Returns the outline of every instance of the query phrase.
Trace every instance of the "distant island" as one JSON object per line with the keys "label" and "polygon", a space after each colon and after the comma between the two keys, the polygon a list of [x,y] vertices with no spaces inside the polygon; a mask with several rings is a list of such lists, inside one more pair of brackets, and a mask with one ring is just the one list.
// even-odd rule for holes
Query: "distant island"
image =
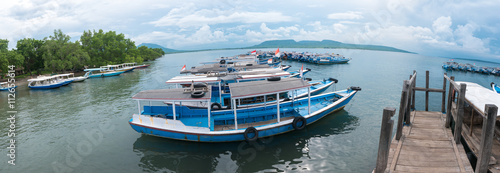
{"label": "distant island", "polygon": [[265,41],[257,45],[252,46],[248,47],[236,48],[207,49],[197,50],[178,50],[166,48],[157,44],[151,43],[142,43],[137,47],[144,46],[151,48],[159,48],[163,50],[167,54],[171,53],[192,52],[202,51],[219,50],[242,49],[252,49],[275,48],[316,48],[339,49],[360,49],[367,50],[386,51],[408,53],[414,53],[408,51],[391,47],[386,46],[374,45],[350,44],[331,40],[313,41],[309,41],[305,40],[306,41],[284,40],[272,40],[268,41]]}

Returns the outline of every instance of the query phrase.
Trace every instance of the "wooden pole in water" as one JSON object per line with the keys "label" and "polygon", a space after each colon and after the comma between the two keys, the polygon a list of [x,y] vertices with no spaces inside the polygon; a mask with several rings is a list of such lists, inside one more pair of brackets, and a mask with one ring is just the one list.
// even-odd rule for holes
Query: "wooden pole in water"
{"label": "wooden pole in water", "polygon": [[[453,93],[454,87],[451,80],[450,82],[449,80],[448,100],[446,114],[446,120],[445,127],[448,128],[450,127],[452,116],[451,112],[452,102],[453,101],[452,99],[454,92]],[[454,76],[451,76],[450,79],[454,81]]]}
{"label": "wooden pole in water", "polygon": [[488,171],[488,167],[492,150],[493,137],[494,133],[495,124],[498,108],[498,107],[492,104],[486,104],[485,107],[485,112],[486,116],[483,120],[482,134],[481,139],[480,145],[479,154],[476,166],[475,173],[485,173]]}
{"label": "wooden pole in water", "polygon": [[464,110],[465,102],[466,84],[462,83],[461,85],[460,83],[460,89],[458,101],[457,106],[458,107],[457,116],[455,122],[454,139],[457,144],[459,144],[460,143],[462,127]]}
{"label": "wooden pole in water", "polygon": [[403,119],[405,111],[406,106],[405,103],[407,100],[407,88],[408,80],[405,80],[403,83],[403,87],[401,97],[399,113],[398,120],[396,136],[396,140],[398,140],[400,139],[402,135],[403,123]]}
{"label": "wooden pole in water", "polygon": [[395,121],[391,119],[395,113],[395,109],[393,108],[386,107],[383,111],[383,115],[382,119],[380,136],[378,152],[377,161],[375,172],[376,173],[383,173],[385,170],[387,166],[388,158],[390,147],[390,139],[392,135],[392,131],[394,122]]}
{"label": "wooden pole in water", "polygon": [[[443,77],[443,90],[442,97],[441,112],[443,113],[445,112],[445,108],[446,94],[446,79],[447,78]],[[446,75],[446,73],[443,74]]]}
{"label": "wooden pole in water", "polygon": [[425,111],[428,111],[429,97],[429,89],[428,91],[429,87],[429,71],[426,71],[426,84],[425,99]]}

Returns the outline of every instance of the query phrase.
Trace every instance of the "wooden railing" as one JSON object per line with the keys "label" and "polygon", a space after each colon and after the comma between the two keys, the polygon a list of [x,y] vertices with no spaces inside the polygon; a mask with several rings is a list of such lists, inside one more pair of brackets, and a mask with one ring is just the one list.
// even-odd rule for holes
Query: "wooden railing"
{"label": "wooden railing", "polygon": [[[473,108],[472,112],[476,111],[475,112],[481,116],[483,120],[483,124],[482,129],[479,149],[477,153],[477,159],[475,171],[477,173],[486,173],[488,170],[488,166],[492,152],[493,138],[495,125],[498,109],[497,105],[490,104],[486,104],[484,109],[484,113],[477,107],[471,103],[470,104]],[[464,111],[466,99],[465,97],[467,85],[463,83],[459,85],[454,81],[454,77],[448,77],[445,73],[444,77],[450,82],[450,87],[448,97],[448,102],[446,116],[446,122],[445,127],[450,128],[452,119],[455,119],[454,139],[457,144],[460,143],[461,136],[462,132]],[[473,126],[470,126],[471,134]]]}
{"label": "wooden railing", "polygon": [[[449,77],[444,72],[443,84],[443,88],[439,89],[429,88],[429,71],[426,71],[426,88],[416,87],[416,78],[417,74],[415,70],[408,80],[404,80],[402,92],[395,139],[400,141],[402,134],[404,124],[410,125],[410,111],[415,109],[415,91],[425,91],[425,111],[428,111],[429,99],[429,92],[435,92],[442,93],[441,112],[446,113],[446,122],[445,127],[449,128],[453,119],[455,123],[454,132],[454,141],[458,144],[461,138],[464,112],[465,103],[466,101],[465,96],[467,87],[466,84],[457,84],[454,80],[453,76]],[[483,118],[483,126],[479,152],[475,172],[480,173],[487,172],[488,168],[488,164],[491,154],[492,143],[497,112],[498,110],[497,106],[489,104],[485,106],[484,115],[475,106],[474,108]],[[390,138],[392,135],[393,121],[391,118],[395,112],[395,108],[385,108],[382,120],[381,133],[380,137],[377,161],[376,173],[382,172],[386,169],[389,150],[390,148]],[[449,83],[448,95],[448,99],[446,99],[446,84]]]}
{"label": "wooden railing", "polygon": [[426,71],[426,81],[425,88],[416,87],[416,78],[417,74],[414,70],[413,73],[410,77],[409,80],[405,80],[403,83],[399,113],[396,135],[396,140],[400,139],[402,135],[402,130],[404,125],[407,124],[407,125],[411,124],[410,119],[410,111],[415,109],[415,91],[425,91],[425,110],[428,111],[429,107],[429,92],[435,92],[442,93],[442,97],[441,112],[445,112],[446,90],[446,78],[443,79],[443,89],[429,88],[429,71]]}

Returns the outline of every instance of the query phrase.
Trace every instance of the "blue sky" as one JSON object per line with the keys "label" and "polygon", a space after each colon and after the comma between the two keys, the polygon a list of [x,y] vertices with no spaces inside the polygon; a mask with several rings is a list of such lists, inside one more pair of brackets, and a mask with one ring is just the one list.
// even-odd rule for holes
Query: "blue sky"
{"label": "blue sky", "polygon": [[247,1],[230,0],[212,1],[194,1],[134,0],[112,1],[95,0],[51,1],[38,0],[34,1],[21,0],[21,1],[5,1],[0,8],[0,38],[9,39],[9,47],[14,48],[18,39],[29,37],[40,39],[52,35],[54,29],[60,29],[77,41],[84,30],[112,30],[125,35],[135,41],[137,46],[141,43],[155,43],[172,49],[198,49],[251,46],[267,40],[281,39],[308,40],[333,40],[349,43],[382,45],[395,47],[425,55],[466,58],[479,58],[500,61],[500,16],[498,12],[500,5],[500,0],[479,1],[411,0],[406,1],[394,0],[378,0],[342,1],[327,0]]}

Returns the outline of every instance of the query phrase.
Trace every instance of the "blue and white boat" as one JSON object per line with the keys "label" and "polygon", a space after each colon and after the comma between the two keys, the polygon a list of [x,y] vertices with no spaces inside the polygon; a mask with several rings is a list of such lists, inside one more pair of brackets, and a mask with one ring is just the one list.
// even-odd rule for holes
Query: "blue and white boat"
{"label": "blue and white boat", "polygon": [[52,89],[60,87],[64,85],[69,84],[67,80],[59,80],[58,81],[57,76],[40,76],[40,77],[32,79],[28,79],[28,87],[31,89]]}
{"label": "blue and white boat", "polygon": [[491,86],[493,91],[495,91],[495,92],[500,94],[500,87],[496,84],[493,82],[492,81]]}
{"label": "blue and white boat", "polygon": [[135,69],[136,63],[125,63],[117,65],[118,66],[116,70],[117,71],[131,72],[132,71]]}
{"label": "blue and white boat", "polygon": [[[217,84],[213,85],[208,85],[200,83],[196,83],[190,86],[190,87],[207,91],[211,87],[211,105],[206,105],[207,104],[196,102],[186,102],[181,106],[186,106],[190,108],[198,108],[207,109],[208,106],[213,110],[226,109],[231,107],[231,88],[227,85],[223,86],[220,90]],[[319,81],[307,81],[311,86],[307,88],[298,89],[293,92],[295,93],[288,92],[284,92],[280,93],[280,100],[283,101],[287,100],[292,99],[300,98],[308,96],[308,91],[310,95],[315,95],[319,94],[323,92],[338,81],[337,79],[330,78]],[[259,96],[261,97],[250,98],[238,100],[238,107],[242,108],[245,107],[250,107],[262,105],[266,104],[268,105],[272,104],[276,104],[276,97],[273,96],[269,97],[263,96]],[[268,78],[268,80],[282,80],[279,78]]]}
{"label": "blue and white boat", "polygon": [[55,78],[57,82],[61,82],[64,84],[62,85],[67,85],[73,82],[74,80],[74,79],[69,77],[72,75],[74,76],[73,73],[69,73],[67,74],[59,74],[51,76],[51,77]]}
{"label": "blue and white boat", "polygon": [[83,69],[88,73],[84,74],[89,78],[105,77],[116,76],[121,74],[125,72],[126,71],[117,71],[114,69],[118,66],[113,65],[109,65],[107,66],[103,66],[100,68]]}
{"label": "blue and white boat", "polygon": [[280,93],[309,87],[312,85],[301,79],[293,78],[286,78],[279,81],[257,81],[241,83],[232,83],[228,85],[231,89],[231,109],[222,110],[200,109],[192,109],[180,106],[168,107],[165,102],[175,105],[185,102],[205,102],[207,106],[211,104],[211,90],[204,91],[181,88],[142,91],[132,97],[138,104],[138,113],[133,115],[129,122],[132,128],[140,133],[161,137],[179,140],[208,142],[254,141],[258,139],[297,130],[302,130],[307,126],[336,111],[343,109],[360,89],[359,87],[350,87],[349,89],[296,99],[287,100],[282,102],[278,100],[276,104],[242,108],[237,107],[239,100],[264,96],[272,96],[279,97]]}
{"label": "blue and white boat", "polygon": [[0,91],[7,91],[14,88],[18,88],[17,87],[14,83],[3,82],[0,82]]}

